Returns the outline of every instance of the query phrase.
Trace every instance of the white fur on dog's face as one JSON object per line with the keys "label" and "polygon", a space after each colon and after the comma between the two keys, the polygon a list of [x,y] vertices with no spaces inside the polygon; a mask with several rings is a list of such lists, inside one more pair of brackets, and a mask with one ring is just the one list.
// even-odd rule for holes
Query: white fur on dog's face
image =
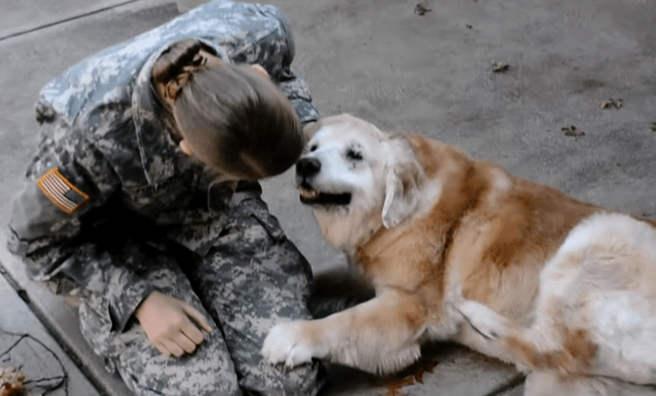
{"label": "white fur on dog's face", "polygon": [[381,226],[390,227],[396,226],[418,211],[422,195],[418,192],[426,176],[417,160],[410,142],[403,136],[392,136],[381,131],[370,123],[346,114],[326,118],[320,121],[318,131],[309,142],[308,151],[296,164],[296,183],[299,188],[302,202],[312,206],[323,235],[335,247],[351,252]]}
{"label": "white fur on dog's face", "polygon": [[[385,170],[387,153],[384,134],[374,126],[357,118],[346,115],[325,118],[320,128],[308,144],[308,152],[303,155],[297,166],[296,183],[300,190],[303,202],[312,205],[316,211],[325,211],[349,213],[353,211],[360,212],[382,207],[384,196]],[[303,173],[303,161],[311,161],[321,167],[315,174]]]}

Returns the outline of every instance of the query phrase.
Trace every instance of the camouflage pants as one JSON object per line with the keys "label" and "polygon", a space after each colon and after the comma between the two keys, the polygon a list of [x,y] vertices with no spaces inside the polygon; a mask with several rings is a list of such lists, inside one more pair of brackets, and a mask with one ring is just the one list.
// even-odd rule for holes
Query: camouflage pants
{"label": "camouflage pants", "polygon": [[262,361],[259,351],[268,330],[280,320],[312,317],[306,305],[311,277],[309,264],[292,243],[287,240],[276,219],[270,215],[259,199],[251,199],[232,209],[230,220],[208,254],[202,257],[189,254],[188,260],[174,259],[170,254],[148,258],[153,263],[141,275],[150,281],[158,290],[188,303],[213,320],[211,324],[215,331],[205,337],[205,341],[193,354],[179,358],[162,356],[149,342],[135,320],[125,332],[118,334],[101,329],[108,329],[101,304],[92,297],[83,299],[80,312],[83,333],[94,349],[118,370],[124,380],[136,395],[214,396],[221,395],[315,395],[320,389],[323,369],[318,362],[289,370],[269,365]]}

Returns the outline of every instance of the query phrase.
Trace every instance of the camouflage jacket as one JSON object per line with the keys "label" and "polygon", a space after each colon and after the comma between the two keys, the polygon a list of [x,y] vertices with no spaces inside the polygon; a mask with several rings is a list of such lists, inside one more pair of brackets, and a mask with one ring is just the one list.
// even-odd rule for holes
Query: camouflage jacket
{"label": "camouflage jacket", "polygon": [[[289,23],[275,7],[216,0],[195,9],[162,26],[87,58],[45,86],[36,105],[37,121],[41,124],[38,151],[28,169],[25,187],[16,200],[10,225],[9,250],[24,258],[29,276],[40,281],[72,280],[83,293],[92,293],[108,309],[116,330],[122,330],[139,303],[152,291],[152,287],[138,276],[140,260],[151,249],[163,249],[167,241],[174,241],[200,255],[206,254],[226,221],[222,208],[261,192],[257,183],[213,183],[200,164],[182,154],[168,132],[150,84],[150,73],[154,60],[173,42],[184,37],[196,37],[211,45],[225,62],[261,64],[291,101],[303,123],[316,120],[318,115],[305,82],[291,71],[290,64],[294,55],[294,45]],[[253,213],[265,221],[267,216]]]}

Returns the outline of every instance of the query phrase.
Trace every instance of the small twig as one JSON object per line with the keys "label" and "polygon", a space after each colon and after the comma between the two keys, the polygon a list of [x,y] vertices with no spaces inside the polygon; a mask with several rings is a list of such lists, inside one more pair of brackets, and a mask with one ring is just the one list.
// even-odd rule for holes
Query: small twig
{"label": "small twig", "polygon": [[[1,353],[0,352],[0,357],[1,357],[8,354],[11,350],[19,344],[23,339],[28,337],[30,335],[24,334],[22,335],[20,335],[19,339],[12,344],[8,349]],[[13,334],[9,333],[12,335],[15,335]]]}
{"label": "small twig", "polygon": [[65,396],[68,396],[68,377],[65,366],[57,354],[40,340],[28,334],[19,334],[0,329],[0,333],[12,336],[19,337],[19,339],[6,350],[0,356],[8,355],[11,350],[16,347],[21,340],[25,339],[29,339],[37,343],[54,357],[64,374],[62,376],[39,380],[33,380],[25,381],[25,383],[32,383],[37,384],[38,387],[43,389],[43,386],[39,386],[37,383],[43,381],[57,379],[59,382],[55,384],[49,389],[45,389],[44,395],[46,395],[53,391],[63,388]]}

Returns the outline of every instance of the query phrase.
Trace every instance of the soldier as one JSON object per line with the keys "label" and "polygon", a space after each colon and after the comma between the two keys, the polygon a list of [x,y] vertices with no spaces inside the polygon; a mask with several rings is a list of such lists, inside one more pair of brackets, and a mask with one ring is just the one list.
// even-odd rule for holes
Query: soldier
{"label": "soldier", "polygon": [[274,7],[214,0],[162,26],[84,60],[45,86],[36,105],[37,119],[41,125],[38,152],[28,168],[26,185],[15,202],[10,227],[9,250],[23,258],[31,278],[55,286],[58,293],[76,293],[81,297],[80,322],[83,335],[111,370],[117,370],[135,395],[314,395],[320,390],[322,369],[317,363],[288,371],[262,363],[259,351],[267,330],[282,319],[311,318],[306,306],[312,270],[303,256],[289,240],[260,197],[261,189],[256,180],[281,173],[296,161],[305,143],[301,127],[319,118],[305,82],[289,69],[295,51],[288,21]]}

